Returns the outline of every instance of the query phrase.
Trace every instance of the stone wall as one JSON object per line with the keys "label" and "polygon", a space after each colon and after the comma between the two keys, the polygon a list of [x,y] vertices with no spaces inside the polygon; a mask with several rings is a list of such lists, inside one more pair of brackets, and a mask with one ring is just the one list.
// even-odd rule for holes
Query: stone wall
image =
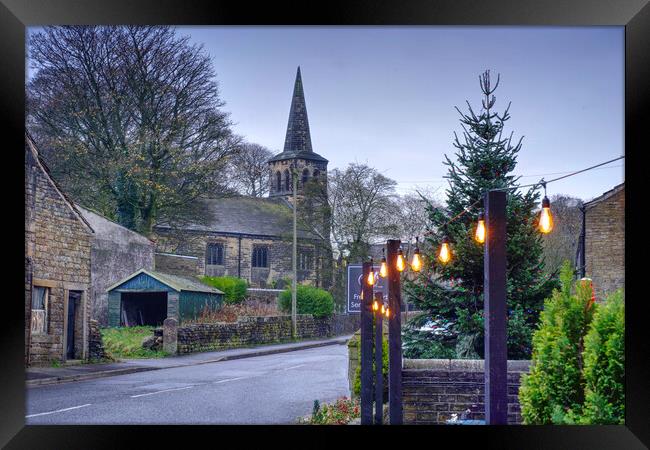
{"label": "stone wall", "polygon": [[153,270],[154,266],[154,243],[144,236],[126,228],[94,212],[77,205],[84,218],[90,223],[95,232],[92,240],[91,255],[91,288],[92,306],[91,317],[99,322],[103,327],[108,325],[108,296],[106,289],[122,279],[141,269]]}
{"label": "stone wall", "polygon": [[[471,413],[464,418],[484,420],[484,360],[413,360],[405,359],[402,374],[404,424],[444,424],[455,412],[459,419],[463,412],[469,409]],[[530,361],[508,361],[508,424],[522,424],[518,395],[521,375],[529,371]]]}
{"label": "stone wall", "polygon": [[[217,350],[291,341],[291,316],[269,316],[267,317],[250,317],[240,318],[237,322],[231,323],[197,324],[178,327],[178,353],[188,353],[213,350]],[[312,339],[323,338],[354,333],[359,328],[359,315],[336,314],[329,317],[321,318],[315,318],[310,315],[297,315],[298,339]]]}
{"label": "stone wall", "polygon": [[[247,280],[252,287],[266,288],[272,286],[273,281],[292,277],[292,241],[279,238],[267,238],[244,235],[236,236],[214,232],[204,232],[190,231],[179,233],[161,229],[156,229],[157,252],[180,253],[198,258],[198,264],[197,275],[220,276],[233,276]],[[206,251],[208,243],[221,243],[224,247],[224,265],[206,265]],[[252,258],[253,248],[257,245],[268,246],[268,267],[252,267]],[[298,283],[315,284],[317,279],[317,270],[297,270]],[[317,248],[313,243],[303,240],[299,240],[299,251],[307,252],[314,256],[314,265],[317,258]]]}
{"label": "stone wall", "polygon": [[600,198],[586,204],[585,219],[585,254],[586,276],[592,279],[597,300],[602,301],[606,294],[624,286],[625,278],[625,190],[623,186],[613,189],[611,193],[606,193]]}
{"label": "stone wall", "polygon": [[88,342],[89,350],[88,348],[89,356],[89,360],[103,360],[106,356],[100,329],[99,323],[95,320],[90,319],[89,322],[89,333]]}
{"label": "stone wall", "polygon": [[246,292],[246,296],[248,300],[256,301],[269,304],[278,304],[279,294],[284,291],[281,289],[271,289],[249,288]]}
{"label": "stone wall", "polygon": [[[75,347],[74,359],[83,359],[87,357],[87,329],[90,310],[88,303],[88,293],[90,285],[90,257],[92,230],[82,219],[78,212],[55,184],[30,143],[26,142],[25,175],[25,233],[26,255],[30,262],[31,278],[30,294],[33,287],[39,286],[49,290],[47,317],[44,333],[33,333],[26,329],[27,364],[48,364],[52,361],[65,361],[66,355],[67,298],[70,290],[80,291],[82,295],[75,319],[74,335],[78,337]],[[31,328],[31,298],[26,289],[25,326]]]}
{"label": "stone wall", "polygon": [[197,257],[193,256],[180,255],[155,252],[155,270],[160,272],[189,277],[193,278],[201,274],[199,267],[199,260]]}

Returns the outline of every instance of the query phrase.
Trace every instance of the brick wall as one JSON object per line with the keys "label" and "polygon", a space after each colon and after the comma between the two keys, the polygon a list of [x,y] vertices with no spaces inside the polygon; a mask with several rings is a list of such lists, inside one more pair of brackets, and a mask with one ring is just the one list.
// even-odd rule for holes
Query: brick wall
{"label": "brick wall", "polygon": [[[197,324],[185,326],[178,328],[178,353],[186,353],[233,348],[291,341],[291,331],[292,325],[290,316],[270,316],[268,317],[250,317],[240,318],[237,322],[231,323]],[[359,328],[359,315],[336,314],[325,318],[315,318],[310,315],[297,315],[297,321],[298,335],[299,339],[324,338],[352,333]]]}
{"label": "brick wall", "polygon": [[[92,231],[88,228],[57,188],[26,142],[25,175],[25,225],[26,255],[31,261],[32,286],[41,286],[49,289],[49,304],[46,332],[42,334],[32,334],[29,338],[29,364],[49,364],[52,360],[62,361],[66,360],[65,349],[65,332],[68,291],[73,290],[82,291],[81,302],[75,318],[75,358],[85,358],[87,354],[87,328],[90,311],[88,296],[90,284],[90,260]],[[31,298],[26,290],[25,326],[30,326]]]}
{"label": "brick wall", "polygon": [[[484,360],[413,360],[405,359],[402,375],[404,424],[444,424],[455,413],[459,416],[469,408],[472,412],[464,418],[484,420]],[[522,424],[518,397],[521,374],[528,372],[530,361],[508,361],[508,424]]]}
{"label": "brick wall", "polygon": [[597,300],[603,300],[606,294],[624,286],[625,276],[625,261],[624,257],[625,241],[625,188],[616,190],[610,195],[605,194],[602,200],[597,200],[593,203],[586,205],[585,220],[585,252],[586,276],[593,280]]}

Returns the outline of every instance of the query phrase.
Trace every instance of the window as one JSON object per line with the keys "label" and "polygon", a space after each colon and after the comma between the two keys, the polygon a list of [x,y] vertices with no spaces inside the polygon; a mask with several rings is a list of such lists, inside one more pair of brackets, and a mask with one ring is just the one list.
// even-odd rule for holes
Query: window
{"label": "window", "polygon": [[319,170],[317,169],[316,168],[313,172],[313,178],[318,178],[320,174]]}
{"label": "window", "polygon": [[285,191],[291,191],[291,178],[289,170],[288,169],[284,171],[285,183]]}
{"label": "window", "polygon": [[277,172],[276,173],[276,184],[277,188],[275,189],[279,192],[282,191],[282,176],[280,171],[279,171]]}
{"label": "window", "polygon": [[211,243],[207,245],[206,260],[206,265],[224,265],[224,245],[221,243]]}
{"label": "window", "polygon": [[32,292],[31,330],[35,334],[46,334],[48,331],[48,314],[49,292],[49,288],[44,287],[34,286]]}
{"label": "window", "polygon": [[298,266],[299,270],[312,270],[312,261],[311,254],[308,252],[301,252],[299,255],[298,262]]}
{"label": "window", "polygon": [[268,251],[268,247],[264,246],[253,246],[252,263],[252,267],[268,267],[268,260],[267,255]]}
{"label": "window", "polygon": [[302,185],[304,186],[307,182],[309,177],[309,173],[308,169],[304,169],[302,175]]}

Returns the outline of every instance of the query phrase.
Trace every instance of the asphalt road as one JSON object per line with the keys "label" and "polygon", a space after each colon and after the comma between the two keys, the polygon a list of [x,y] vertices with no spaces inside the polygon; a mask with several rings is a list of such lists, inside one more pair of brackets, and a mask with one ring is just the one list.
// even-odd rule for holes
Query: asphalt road
{"label": "asphalt road", "polygon": [[306,350],[177,368],[136,373],[87,381],[27,388],[26,424],[293,424],[297,417],[311,413],[314,399],[327,403],[342,396],[350,396],[347,379],[347,345],[331,345]]}

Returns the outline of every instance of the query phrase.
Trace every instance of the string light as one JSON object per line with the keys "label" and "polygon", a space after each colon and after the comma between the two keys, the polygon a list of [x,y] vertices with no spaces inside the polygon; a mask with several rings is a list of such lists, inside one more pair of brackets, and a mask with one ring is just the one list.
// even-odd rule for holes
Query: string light
{"label": "string light", "polygon": [[451,258],[451,254],[448,237],[445,235],[441,243],[440,251],[439,252],[438,256],[438,260],[444,264],[446,264]]}
{"label": "string light", "polygon": [[387,306],[385,309],[385,314],[386,318],[389,318],[389,309]]}
{"label": "string light", "polygon": [[553,220],[552,215],[550,209],[550,202],[546,194],[546,182],[542,182],[542,186],[544,187],[544,197],[542,201],[542,206],[539,223],[539,228],[541,232],[547,234],[551,232],[553,228]]}
{"label": "string light", "polygon": [[405,271],[404,270],[406,265],[402,249],[400,247],[397,254],[396,263],[396,267],[399,272]]}
{"label": "string light", "polygon": [[382,278],[386,278],[387,276],[387,262],[385,256],[385,248],[382,248],[382,256],[380,270],[379,274]]}
{"label": "string light", "polygon": [[421,263],[420,251],[418,245],[418,241],[419,237],[416,237],[416,245],[414,250],[413,257],[411,264],[411,267],[413,271],[418,272],[421,270],[422,262]]}
{"label": "string light", "polygon": [[373,311],[377,311],[379,308],[378,302],[379,301],[375,300],[374,299],[372,307]]}
{"label": "string light", "polygon": [[482,210],[479,214],[478,221],[474,237],[477,242],[482,244],[485,242],[486,232],[484,214]]}
{"label": "string light", "polygon": [[375,278],[374,274],[373,263],[372,258],[370,258],[370,270],[368,274],[367,281],[368,285],[370,286],[374,286],[375,282]]}

